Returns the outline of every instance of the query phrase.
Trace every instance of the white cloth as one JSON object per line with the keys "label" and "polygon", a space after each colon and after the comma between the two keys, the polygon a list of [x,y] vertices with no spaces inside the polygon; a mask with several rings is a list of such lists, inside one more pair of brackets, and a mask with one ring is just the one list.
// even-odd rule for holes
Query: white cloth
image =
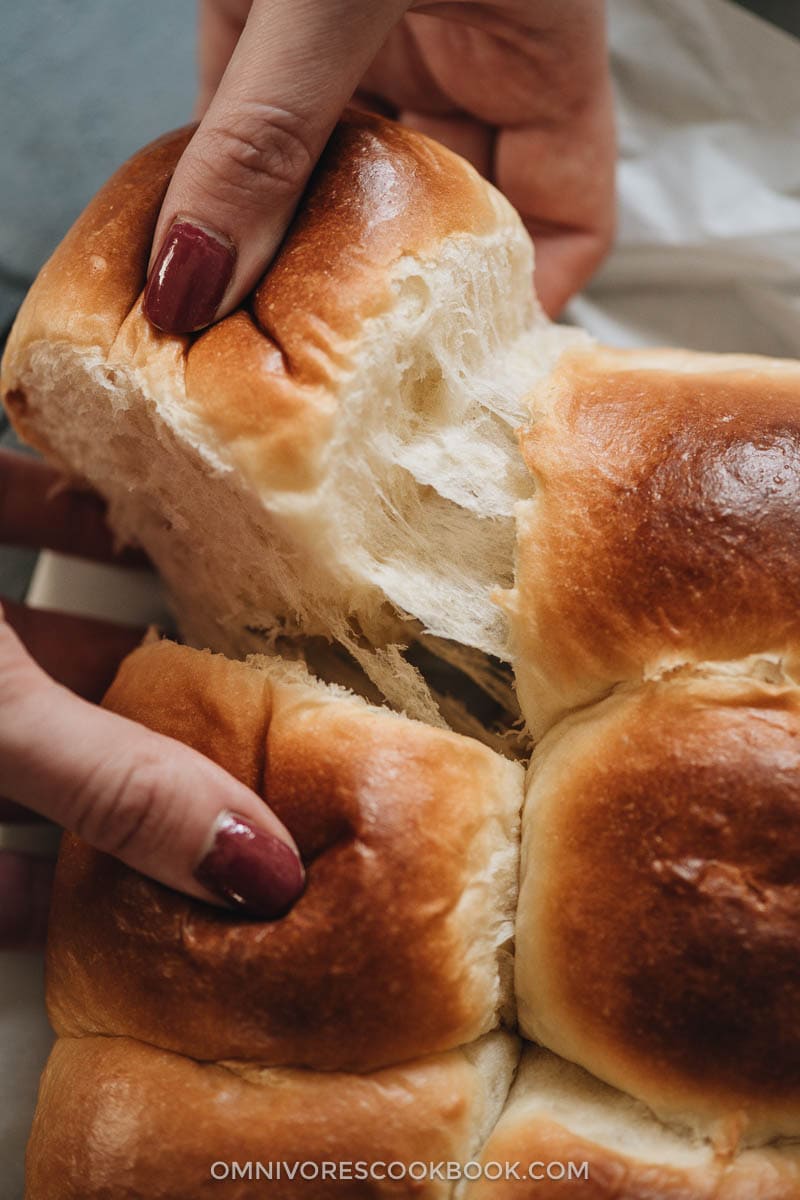
{"label": "white cloth", "polygon": [[615,250],[585,295],[571,303],[569,318],[614,345],[670,344],[708,350],[753,352],[800,358],[800,42],[725,0],[610,0],[610,41],[618,104],[620,153],[618,241]]}

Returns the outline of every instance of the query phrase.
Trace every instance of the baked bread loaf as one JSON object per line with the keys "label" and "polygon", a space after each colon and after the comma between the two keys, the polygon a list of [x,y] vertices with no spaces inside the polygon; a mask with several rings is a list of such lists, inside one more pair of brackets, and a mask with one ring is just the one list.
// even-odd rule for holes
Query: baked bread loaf
{"label": "baked bread loaf", "polygon": [[[477,1153],[510,1076],[508,1035],[488,1032],[513,1020],[510,955],[522,769],[458,730],[520,755],[509,661],[535,748],[526,785],[514,974],[520,1031],[549,1049],[525,1049],[519,1077],[482,1157],[586,1158],[590,1179],[400,1181],[394,1190],[338,1180],[330,1195],[569,1196],[602,1200],[783,1200],[800,1197],[800,855],[797,618],[800,366],[753,358],[599,350],[579,334],[550,327],[530,297],[531,249],[511,208],[466,166],[426,140],[373,118],[350,115],[335,134],[280,255],[247,306],[202,335],[176,339],[152,332],[140,312],[145,263],[160,196],[187,134],[170,135],[132,160],[95,200],[36,282],[16,324],[3,367],[3,396],[18,429],[68,472],[104,493],[119,537],[142,543],[167,579],[186,638],[230,655],[267,651],[245,663],[164,643],[145,646],[126,662],[105,703],[201,749],[265,796],[294,834],[308,867],[308,890],[293,911],[274,924],[246,922],[175,895],[67,837],[59,866],[49,953],[49,1005],[60,1039],[46,1077],[31,1145],[28,1200],[79,1195],[87,1200],[260,1194],[260,1181],[199,1179],[218,1136],[226,1154],[251,1156],[256,1124],[289,1154]],[[174,1160],[154,1144],[150,1105],[174,1146]],[[325,1196],[294,1179],[281,1194]],[[382,697],[427,725],[376,707]],[[345,1133],[339,1099],[357,1115]]]}
{"label": "baked bread loaf", "polygon": [[560,722],[536,748],[525,809],[522,885],[517,923],[516,979],[521,1031],[641,1099],[666,1120],[710,1133],[721,1146],[796,1136],[800,1123],[800,688],[743,677],[683,672],[625,690]]}
{"label": "baked bread loaf", "polygon": [[800,524],[799,364],[741,356],[595,350],[568,352],[530,401],[533,418],[520,443],[537,482],[535,498],[520,505],[516,585],[506,596],[522,711],[541,740],[533,757],[524,819],[522,880],[517,926],[517,995],[523,1032],[642,1099],[664,1118],[704,1131],[722,1146],[796,1136],[800,1123],[800,844],[800,752],[797,589]]}

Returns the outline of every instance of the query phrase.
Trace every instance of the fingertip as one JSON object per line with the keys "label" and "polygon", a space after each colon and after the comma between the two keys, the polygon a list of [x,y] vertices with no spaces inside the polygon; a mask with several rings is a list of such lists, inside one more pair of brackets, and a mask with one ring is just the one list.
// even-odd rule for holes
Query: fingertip
{"label": "fingertip", "polygon": [[144,312],[150,322],[160,331],[172,334],[188,334],[203,328],[214,321],[231,282],[236,264],[236,250],[229,238],[199,221],[181,217],[174,220],[156,254],[144,293]]}
{"label": "fingertip", "polygon": [[266,920],[281,918],[294,906],[305,888],[305,872],[298,853],[288,842],[237,813],[223,811],[216,818],[210,831],[210,838],[194,874],[195,879],[203,887],[243,913]]}
{"label": "fingertip", "polygon": [[535,252],[534,287],[543,309],[551,319],[557,318],[567,304],[590,280],[606,256],[612,240],[611,234],[600,230],[550,232],[544,235],[532,230]]}

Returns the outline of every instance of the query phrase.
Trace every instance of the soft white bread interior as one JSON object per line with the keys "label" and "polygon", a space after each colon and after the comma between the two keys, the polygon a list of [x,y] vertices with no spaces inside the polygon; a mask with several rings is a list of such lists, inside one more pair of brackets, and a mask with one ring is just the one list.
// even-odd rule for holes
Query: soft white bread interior
{"label": "soft white bread interior", "polygon": [[103,704],[205,754],[262,796],[292,832],[307,870],[305,893],[286,916],[276,921],[251,921],[175,893],[66,834],[59,861],[49,930],[47,996],[51,1020],[59,1035],[124,1034],[201,1059],[239,1058],[333,1070],[367,1070],[472,1040],[512,1016],[511,961],[523,768],[471,739],[407,719],[311,679],[302,665],[263,657],[244,663],[162,641],[143,646],[126,659]]}
{"label": "soft white bread interior", "polygon": [[246,1200],[267,1195],[277,1200],[355,1200],[364,1196],[445,1200],[461,1193],[446,1176],[427,1172],[427,1164],[474,1161],[496,1121],[507,1094],[519,1049],[515,1037],[493,1032],[472,1045],[359,1076],[264,1067],[256,1062],[197,1062],[124,1037],[58,1039],[43,1076],[27,1160],[26,1200],[195,1200],[206,1195],[224,1200]]}
{"label": "soft white bread interior", "polygon": [[[285,639],[322,637],[343,645],[394,706],[434,723],[444,720],[418,669],[421,655],[404,657],[400,648],[423,641],[422,660],[444,639],[444,660],[457,662],[516,717],[512,691],[481,657],[508,658],[505,617],[490,597],[495,587],[512,585],[515,503],[531,493],[531,478],[519,454],[516,431],[526,417],[525,396],[567,345],[584,336],[549,324],[533,298],[531,242],[511,205],[460,158],[418,134],[365,114],[349,114],[335,131],[278,257],[246,306],[197,337],[167,337],[152,330],[142,313],[141,296],[152,231],[165,186],[189,134],[181,130],[138,153],[98,194],[40,274],[18,316],[2,365],[5,404],[20,434],[108,499],[110,520],[121,539],[142,544],[167,583],[186,639],[235,656],[274,649]],[[448,720],[458,723],[457,704],[449,703]],[[469,728],[484,737],[485,719]]]}
{"label": "soft white bread interior", "polygon": [[[795,1200],[800,1193],[800,1145],[794,1142],[734,1155],[717,1151],[707,1142],[693,1137],[687,1130],[662,1125],[643,1104],[607,1086],[578,1067],[538,1047],[526,1045],[506,1107],[481,1156],[486,1176],[468,1187],[467,1200],[731,1200]],[[493,1177],[491,1164],[517,1164],[516,1177]]]}
{"label": "soft white bread interior", "polygon": [[516,987],[521,1032],[645,1101],[660,1116],[705,1133],[720,1147],[754,1144],[800,1133],[800,870],[800,688],[739,675],[686,672],[617,693],[559,723],[536,747],[524,812],[521,884],[516,936]]}

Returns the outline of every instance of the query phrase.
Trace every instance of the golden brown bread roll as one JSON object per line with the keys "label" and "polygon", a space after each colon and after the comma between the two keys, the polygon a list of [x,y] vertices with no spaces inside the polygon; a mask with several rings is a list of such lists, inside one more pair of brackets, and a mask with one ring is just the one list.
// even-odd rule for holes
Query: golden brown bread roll
{"label": "golden brown bread roll", "polygon": [[800,363],[748,356],[694,354],[676,350],[595,350],[567,352],[531,400],[532,423],[521,438],[521,451],[536,480],[535,498],[519,508],[516,583],[502,599],[510,614],[517,686],[523,713],[537,737],[567,711],[601,697],[617,684],[652,678],[678,666],[744,659],[756,655],[796,660],[800,641],[800,555]]}
{"label": "golden brown bread roll", "polygon": [[109,520],[121,538],[142,544],[168,585],[186,639],[235,656],[271,650],[288,639],[332,638],[358,662],[379,691],[411,715],[442,724],[437,699],[423,679],[420,651],[436,652],[436,639],[446,639],[445,659],[457,657],[491,697],[498,688],[484,655],[507,657],[505,621],[490,595],[498,584],[511,585],[515,502],[530,493],[530,478],[518,453],[516,431],[525,418],[527,391],[577,332],[549,326],[533,296],[531,242],[513,207],[463,160],[421,135],[363,113],[350,113],[335,130],[281,250],[249,302],[214,326],[192,337],[165,336],[152,330],[140,307],[151,235],[164,189],[190,132],[181,130],[142,150],[108,182],[43,269],[16,319],[2,363],[2,395],[18,432],[109,500]]}
{"label": "golden brown bread roll", "polygon": [[[644,1105],[603,1084],[579,1068],[535,1046],[527,1045],[505,1108],[480,1157],[486,1174],[467,1187],[466,1200],[795,1200],[800,1193],[800,1146],[795,1142],[738,1154],[716,1152],[710,1144],[683,1129],[661,1125]],[[496,1164],[516,1166],[516,1171],[497,1178]]]}
{"label": "golden brown bread roll", "polygon": [[301,666],[263,659],[248,665],[162,642],[141,647],[126,660],[105,701],[107,707],[195,747],[261,794],[294,835],[308,872],[305,893],[290,912],[277,922],[248,921],[172,891],[66,835],[56,877],[48,950],[48,1008],[56,1031],[61,1035],[102,1034],[125,1035],[201,1059],[241,1058],[322,1069],[365,1070],[472,1041],[508,1015],[522,769],[478,743],[395,715],[312,681]]}
{"label": "golden brown bread roll", "polygon": [[[198,1200],[202,1197],[237,1200],[268,1196],[277,1200],[355,1200],[386,1197],[443,1200],[451,1194],[452,1182],[432,1174],[421,1180],[419,1164],[474,1161],[504,1102],[517,1056],[517,1041],[509,1034],[493,1033],[472,1045],[360,1076],[262,1067],[257,1063],[201,1063],[125,1038],[58,1039],[45,1070],[27,1157],[26,1200]],[[339,1179],[324,1178],[324,1163],[336,1169]]]}
{"label": "golden brown bread roll", "polygon": [[665,1119],[700,1128],[727,1144],[762,1142],[800,1130],[800,689],[743,678],[686,674],[617,694],[559,723],[536,749],[525,807],[521,891],[517,917],[516,988],[522,1032],[641,1099]]}

